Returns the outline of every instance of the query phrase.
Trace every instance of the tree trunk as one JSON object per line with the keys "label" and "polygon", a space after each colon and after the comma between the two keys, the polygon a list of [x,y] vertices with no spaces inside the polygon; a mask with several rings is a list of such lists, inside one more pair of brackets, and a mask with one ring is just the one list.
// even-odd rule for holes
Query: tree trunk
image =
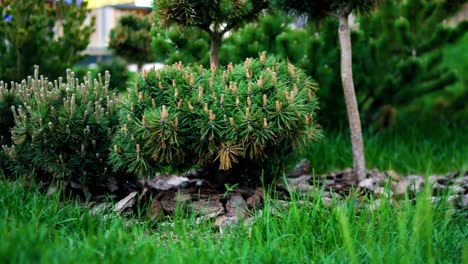
{"label": "tree trunk", "polygon": [[21,53],[20,48],[17,48],[16,51],[16,74],[15,81],[19,81],[18,82],[22,79],[20,78],[24,78],[25,77],[20,75],[22,75],[22,66]]}
{"label": "tree trunk", "polygon": [[138,62],[137,65],[137,73],[142,73],[143,65],[143,63],[142,62]]}
{"label": "tree trunk", "polygon": [[214,64],[217,67],[215,68],[219,68],[219,48],[221,44],[221,37],[219,34],[215,33],[214,32],[211,36],[211,40],[210,57],[210,66]]}
{"label": "tree trunk", "polygon": [[354,87],[352,71],[352,53],[350,31],[348,20],[349,14],[341,14],[339,18],[339,37],[341,53],[341,75],[343,88],[349,123],[352,147],[353,163],[354,174],[356,182],[363,181],[366,177],[366,173],[365,158],[364,154],[362,133],[358,107]]}

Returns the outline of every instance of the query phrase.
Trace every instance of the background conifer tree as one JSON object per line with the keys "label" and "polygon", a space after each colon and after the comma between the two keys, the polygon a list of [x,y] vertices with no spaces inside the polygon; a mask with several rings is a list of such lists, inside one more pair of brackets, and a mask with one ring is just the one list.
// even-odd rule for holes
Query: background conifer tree
{"label": "background conifer tree", "polygon": [[166,27],[175,25],[185,27],[195,27],[208,33],[211,39],[210,54],[210,65],[219,66],[219,49],[221,45],[223,36],[228,32],[237,28],[244,23],[257,17],[260,12],[267,7],[267,2],[262,0],[251,0],[247,1],[235,0],[210,0],[206,1],[190,0],[185,1],[171,0],[154,0],[154,5],[155,15],[157,19],[157,24]]}
{"label": "background conifer tree", "polygon": [[78,4],[76,0],[70,1],[58,1],[53,5],[46,5],[46,1],[28,0],[2,0],[0,4],[0,58],[0,79],[6,82],[13,81],[19,81],[25,76],[33,74],[34,65],[39,65],[43,73],[52,78],[57,78],[67,69],[83,58],[82,51],[87,48],[94,25],[94,19],[90,19],[90,24],[83,25],[89,12],[86,7],[87,1],[82,1]]}
{"label": "background conifer tree", "polygon": [[377,121],[381,126],[385,126],[394,121],[391,113],[396,113],[397,109],[401,109],[421,100],[425,96],[442,92],[447,87],[455,83],[458,79],[457,73],[453,69],[444,65],[444,47],[459,40],[468,32],[468,21],[455,25],[447,25],[446,20],[455,13],[464,1],[435,1],[413,0],[411,1],[382,1],[379,8],[379,12],[372,16],[363,16],[358,18],[359,28],[353,35],[353,51],[355,60],[354,67],[359,74],[356,79],[356,83],[359,88],[358,93],[358,104],[365,114],[364,118],[368,121]]}
{"label": "background conifer tree", "polygon": [[152,44],[151,42],[153,53],[158,61],[171,65],[177,62],[182,61],[187,64],[192,64],[208,66],[210,59],[209,55],[210,45],[210,36],[206,32],[191,28],[183,28],[174,26],[167,28],[154,24],[151,30]]}
{"label": "background conifer tree", "polygon": [[[467,36],[467,21],[456,24],[447,24],[448,19],[467,1],[416,1],[382,1],[377,12],[370,16],[364,15],[355,17],[356,26],[351,32],[353,55],[353,69],[360,74],[353,76],[357,87],[356,94],[358,106],[364,126],[381,129],[396,124],[398,112],[407,112],[411,109],[419,109],[419,116],[422,103],[440,110],[449,111],[451,118],[466,116],[466,108],[464,103],[468,93],[462,89],[448,88],[459,81],[458,87],[466,87],[466,73],[447,65],[444,51],[450,45],[459,43],[463,37]],[[318,23],[311,23],[301,28],[289,26],[295,22],[291,17],[270,13],[259,17],[258,21],[246,25],[225,38],[220,49],[220,64],[235,63],[245,60],[244,58],[257,56],[260,51],[266,51],[279,57],[286,58],[292,63],[302,68],[320,84],[320,88],[317,92],[320,106],[320,122],[327,130],[340,128],[346,117],[346,113],[340,77],[340,47],[336,45],[338,37],[338,20],[327,17]],[[208,65],[209,36],[172,28],[166,34],[158,27],[158,37],[153,33],[153,39],[161,42],[158,50],[168,64],[182,60],[191,63]],[[413,15],[415,9],[426,10],[417,16]],[[401,29],[403,24],[414,29],[409,31]],[[417,51],[415,56],[410,52],[413,48]],[[422,26],[422,30],[414,30],[418,25]]]}
{"label": "background conifer tree", "polygon": [[140,71],[145,62],[152,62],[155,58],[151,48],[151,22],[149,16],[143,17],[135,15],[127,15],[120,18],[116,27],[110,31],[109,49],[117,56],[119,56],[129,62],[137,64],[138,71]]}

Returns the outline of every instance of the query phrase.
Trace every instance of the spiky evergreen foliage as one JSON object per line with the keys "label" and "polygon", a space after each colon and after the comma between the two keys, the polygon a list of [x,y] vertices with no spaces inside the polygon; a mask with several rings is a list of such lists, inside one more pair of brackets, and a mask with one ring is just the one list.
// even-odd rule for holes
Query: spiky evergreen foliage
{"label": "spiky evergreen foliage", "polygon": [[110,157],[115,170],[127,169],[131,173],[148,176],[169,166],[181,170],[196,166],[235,176],[232,180],[244,184],[248,181],[258,184],[261,169],[268,171],[266,178],[271,180],[274,166],[279,170],[290,155],[318,137],[320,132],[314,121],[314,113],[317,104],[315,96],[316,84],[301,71],[290,64],[272,57],[266,57],[265,52],[258,60],[247,59],[244,64],[229,65],[223,71],[215,68],[207,70],[202,67],[183,67],[181,62],[158,71],[152,70],[140,77],[124,104],[122,126],[114,138],[114,151]]}
{"label": "spiky evergreen foliage", "polygon": [[83,77],[87,77],[89,71],[92,73],[92,79],[98,78],[98,72],[103,76],[107,70],[110,75],[109,89],[113,92],[121,92],[125,91],[128,87],[129,78],[129,72],[127,66],[127,62],[123,59],[119,57],[114,57],[109,61],[101,62],[97,64],[97,68],[90,68],[83,66],[77,66],[73,67],[75,78],[82,79]]}
{"label": "spiky evergreen foliage", "polygon": [[[395,120],[394,113],[416,106],[420,99],[443,91],[446,87],[455,83],[459,78],[463,78],[462,71],[455,76],[453,70],[443,65],[442,51],[449,45],[456,43],[466,34],[466,22],[451,26],[444,24],[444,20],[452,15],[461,6],[453,1],[409,1],[405,2],[382,1],[378,11],[371,16],[356,16],[356,22],[360,25],[351,32],[353,52],[353,67],[358,74],[354,75],[358,105],[364,125],[381,128],[392,124]],[[336,44],[338,36],[337,30],[338,22],[333,19],[324,19],[319,25],[311,24],[304,28],[292,28],[288,26],[292,19],[282,15],[268,14],[259,18],[258,22],[249,24],[225,38],[220,50],[220,64],[235,63],[247,57],[255,56],[261,49],[278,57],[288,58],[291,63],[301,68],[318,82],[321,88],[317,91],[320,107],[320,124],[329,129],[337,129],[346,118],[346,113],[340,77],[340,50]],[[172,49],[176,49],[175,54],[184,61],[207,65],[207,59],[196,60],[196,55],[206,53],[208,48],[200,49],[190,45],[192,36],[183,32],[178,35],[175,31],[167,35],[176,37],[166,38],[168,44],[176,41],[185,45],[168,46],[166,55]],[[466,96],[461,94],[458,98],[452,117],[461,115]],[[430,38],[426,38],[435,27],[439,33]],[[414,16],[414,9],[427,10]],[[403,25],[411,30],[401,30]],[[200,39],[196,41],[205,41],[208,46],[208,40]],[[415,57],[412,52],[414,46],[416,52]],[[173,63],[175,58],[167,61]]]}
{"label": "spiky evergreen foliage", "polygon": [[[130,77],[126,61],[122,59],[117,57],[108,62],[99,63],[98,65],[97,72],[103,74],[108,71],[110,75],[109,88],[113,91],[119,92],[126,91]],[[98,76],[93,76],[93,79],[97,77]]]}
{"label": "spiky evergreen foliage", "polygon": [[[452,15],[461,6],[453,1],[421,1],[416,0],[403,2],[393,1],[382,1],[377,12],[371,16],[357,16],[356,20],[359,26],[351,32],[353,52],[353,67],[359,74],[354,75],[358,104],[364,125],[385,127],[395,121],[394,113],[409,108],[426,96],[440,92],[457,81],[454,71],[443,64],[443,51],[445,47],[459,41],[467,33],[466,22],[451,26],[444,24],[444,20]],[[302,68],[309,75],[315,77],[321,88],[316,94],[320,99],[320,123],[329,129],[338,127],[346,117],[340,77],[340,50],[336,44],[338,23],[333,19],[324,19],[318,26],[310,25],[305,28],[292,29],[284,26],[289,22],[286,17],[268,15],[259,19],[258,23],[248,25],[227,38],[221,50],[221,57],[231,62],[243,57],[252,56],[253,49],[264,50],[279,57],[286,57],[294,64]],[[413,10],[425,10],[416,15]],[[460,98],[462,109],[464,100]],[[434,28],[438,34],[432,34]],[[239,50],[235,47],[246,47]],[[280,34],[276,33],[280,30],[284,31]]]}
{"label": "spiky evergreen foliage", "polygon": [[156,20],[159,25],[165,27],[176,26],[197,28],[208,33],[211,39],[210,58],[210,64],[219,65],[219,49],[221,45],[223,36],[228,32],[238,27],[244,23],[255,18],[263,10],[267,7],[267,0],[231,0],[227,1],[209,0],[205,1],[193,0],[182,1],[176,0],[156,0],[153,2]]}
{"label": "spiky evergreen foliage", "polygon": [[[308,33],[304,30],[293,30],[288,25],[293,21],[292,17],[283,16],[279,14],[272,13],[267,15],[263,15],[259,17],[257,22],[250,23],[233,32],[223,40],[223,44],[220,48],[220,62],[223,66],[229,63],[241,63],[245,58],[252,57],[256,57],[260,51],[266,51],[270,54],[275,54],[279,57],[287,58],[292,62],[298,62],[304,55],[304,50],[296,48],[295,45],[302,44],[308,37]],[[181,28],[175,27],[163,28],[156,25],[152,27],[152,47],[158,61],[163,61],[167,64],[173,64],[181,60],[186,64],[193,64],[209,66],[209,43],[210,39],[209,35],[205,32],[190,28]]]}
{"label": "spiky evergreen foliage", "polygon": [[22,104],[17,107],[12,107],[15,123],[11,132],[13,146],[7,148],[6,152],[13,162],[17,173],[21,175],[33,175],[46,182],[61,181],[73,181],[81,184],[91,189],[105,183],[112,176],[112,170],[108,169],[107,162],[113,130],[118,123],[117,108],[117,99],[115,94],[111,95],[108,91],[109,76],[107,74],[104,80],[91,80],[91,73],[80,83],[68,69],[66,81],[60,78],[52,83],[38,73],[38,68],[36,68],[34,77],[28,77],[28,79],[16,84],[13,91]]}
{"label": "spiky evergreen foliage", "polygon": [[0,81],[0,148],[0,174],[11,174],[10,167],[10,160],[4,151],[11,145],[11,130],[14,125],[14,117],[12,112],[11,107],[20,105],[21,104],[17,95],[14,89],[14,85],[11,90],[3,81]]}
{"label": "spiky evergreen foliage", "polygon": [[136,15],[127,15],[120,18],[115,28],[110,31],[109,48],[115,55],[123,58],[129,62],[136,63],[138,66],[138,70],[141,70],[143,63],[152,61],[155,57],[151,49],[151,22],[148,16],[144,17]]}
{"label": "spiky evergreen foliage", "polygon": [[33,65],[39,65],[43,73],[52,78],[58,78],[67,68],[81,60],[83,56],[82,52],[88,46],[91,34],[94,30],[94,18],[89,19],[90,23],[85,26],[85,22],[90,11],[86,8],[87,2],[82,0],[78,5],[76,0],[70,1],[59,0],[52,3],[46,3],[52,1],[22,0],[1,0],[0,5],[0,58],[0,80],[8,82],[12,81],[19,82],[26,76],[33,74]]}
{"label": "spiky evergreen foliage", "polygon": [[157,61],[160,61],[170,65],[180,61],[182,61],[186,64],[194,63],[195,64],[208,66],[210,61],[209,54],[210,44],[209,46],[210,36],[206,32],[191,28],[170,27],[166,28],[161,27],[156,24],[151,28],[152,44],[152,49]]}
{"label": "spiky evergreen foliage", "polygon": [[303,1],[299,0],[294,1],[282,0],[274,0],[271,1],[276,8],[288,10],[290,12],[298,14],[306,14],[312,19],[321,19],[332,14],[339,14],[345,12],[368,12],[372,10],[375,6],[378,1],[374,0],[312,0],[314,1],[307,0]]}
{"label": "spiky evergreen foliage", "polygon": [[448,86],[456,82],[457,78],[455,72],[443,64],[443,48],[459,40],[468,32],[468,21],[452,26],[445,25],[445,20],[452,15],[464,1],[436,1],[414,0],[411,1],[382,1],[379,12],[373,16],[359,18],[360,30],[355,35],[353,41],[353,47],[355,51],[355,69],[362,74],[357,76],[356,83],[359,88],[358,97],[360,105],[365,111],[367,120],[375,121],[376,120],[383,121],[386,113],[385,109],[399,109],[408,105],[427,95],[442,91]]}
{"label": "spiky evergreen foliage", "polygon": [[277,13],[270,13],[259,17],[258,21],[248,24],[226,38],[223,45],[220,50],[220,61],[225,64],[232,62],[237,63],[241,61],[245,58],[257,56],[259,51],[265,51],[269,54],[274,54],[279,57],[287,58],[292,63],[297,65],[305,54],[303,49],[297,47],[302,47],[309,38],[308,32],[304,30],[296,30],[289,27],[293,22],[293,18],[289,16],[284,16]]}

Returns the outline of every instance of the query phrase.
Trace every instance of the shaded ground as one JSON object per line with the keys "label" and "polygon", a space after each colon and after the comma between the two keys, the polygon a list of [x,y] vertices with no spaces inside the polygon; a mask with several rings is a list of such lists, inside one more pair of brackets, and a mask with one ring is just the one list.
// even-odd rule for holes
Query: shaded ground
{"label": "shaded ground", "polygon": [[[433,203],[447,201],[453,204],[455,208],[464,211],[468,210],[468,171],[451,173],[444,175],[435,175],[426,177],[418,175],[410,175],[403,177],[392,171],[379,172],[376,168],[368,172],[368,178],[356,186],[353,181],[351,168],[344,170],[315,176],[310,174],[310,164],[306,161],[302,161],[284,180],[277,184],[269,187],[269,195],[280,208],[286,208],[294,198],[302,203],[312,203],[319,199],[324,206],[328,207],[343,200],[347,197],[354,197],[358,208],[367,207],[378,209],[382,198],[389,197],[393,206],[398,207],[400,202],[406,199],[415,200],[416,194],[425,190],[429,193],[430,198]],[[263,208],[265,199],[264,188],[237,188],[233,186],[225,186],[225,192],[205,179],[197,178],[198,173],[194,171],[183,175],[175,175],[155,178],[151,180],[141,181],[139,190],[132,191],[117,203],[105,202],[103,197],[97,197],[87,205],[93,213],[111,209],[116,212],[126,215],[147,214],[149,218],[157,224],[174,215],[178,209],[197,216],[197,221],[211,221],[213,225],[221,229],[228,224],[243,222],[247,224],[253,220],[253,212]]]}

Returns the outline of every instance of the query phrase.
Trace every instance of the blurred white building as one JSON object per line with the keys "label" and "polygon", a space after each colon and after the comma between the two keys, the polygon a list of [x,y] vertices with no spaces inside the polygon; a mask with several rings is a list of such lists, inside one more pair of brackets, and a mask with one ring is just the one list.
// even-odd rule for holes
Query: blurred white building
{"label": "blurred white building", "polygon": [[95,31],[91,37],[90,43],[85,53],[91,56],[91,60],[99,61],[106,57],[111,55],[111,54],[107,47],[108,45],[110,32],[115,26],[119,18],[124,15],[131,13],[145,15],[150,13],[152,0],[88,0],[88,8],[91,9],[91,16],[94,16],[96,20]]}

